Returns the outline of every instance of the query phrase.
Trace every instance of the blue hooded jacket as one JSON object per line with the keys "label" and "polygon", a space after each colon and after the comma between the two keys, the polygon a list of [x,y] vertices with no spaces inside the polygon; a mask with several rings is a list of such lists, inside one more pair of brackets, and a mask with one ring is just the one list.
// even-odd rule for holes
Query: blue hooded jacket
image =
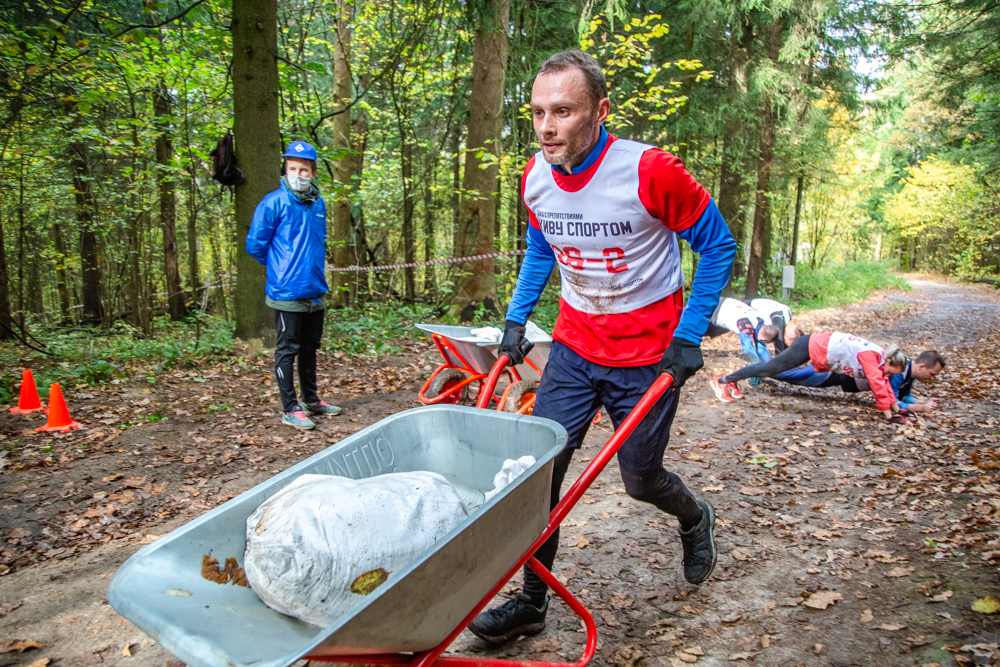
{"label": "blue hooded jacket", "polygon": [[246,249],[249,254],[267,267],[266,295],[275,301],[287,301],[317,297],[330,291],[325,276],[325,240],[327,235],[326,208],[322,196],[310,205],[305,204],[282,183],[280,188],[266,195],[256,207],[246,242]]}

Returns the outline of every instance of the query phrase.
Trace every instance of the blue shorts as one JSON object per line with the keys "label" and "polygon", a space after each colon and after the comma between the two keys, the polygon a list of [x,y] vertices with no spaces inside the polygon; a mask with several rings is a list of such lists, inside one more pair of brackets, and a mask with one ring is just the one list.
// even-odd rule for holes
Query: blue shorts
{"label": "blue shorts", "polygon": [[[599,365],[584,358],[557,340],[552,346],[538,389],[532,415],[555,420],[568,431],[567,448],[579,448],[597,411],[603,405],[616,429],[624,420],[658,376],[658,364],[636,367],[612,367]],[[664,452],[669,441],[671,425],[677,408],[679,391],[671,388],[661,398],[622,446],[617,455],[620,468],[635,476],[657,471],[662,465]]]}

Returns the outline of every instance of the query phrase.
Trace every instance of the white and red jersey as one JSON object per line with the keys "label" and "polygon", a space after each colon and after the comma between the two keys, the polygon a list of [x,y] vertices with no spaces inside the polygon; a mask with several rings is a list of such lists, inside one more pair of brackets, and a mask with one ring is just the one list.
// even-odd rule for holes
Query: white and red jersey
{"label": "white and red jersey", "polygon": [[750,305],[759,315],[765,325],[773,325],[772,316],[779,313],[784,319],[785,325],[789,322],[792,316],[790,308],[786,305],[771,299],[758,298],[750,301]]}
{"label": "white and red jersey", "polygon": [[682,289],[684,280],[675,232],[686,230],[698,220],[710,201],[709,194],[691,177],[676,157],[648,145],[610,137],[596,164],[579,175],[555,172],[539,153],[530,160],[524,171],[522,192],[532,226],[539,228],[557,256],[561,277],[561,308],[553,336],[587,359],[608,366],[639,366],[657,362],[671,339],[683,307]]}
{"label": "white and red jersey", "polygon": [[740,300],[732,298],[723,298],[711,319],[711,323],[737,334],[742,332],[747,333],[739,324],[741,320],[748,320],[751,326],[749,332],[752,336],[754,328],[760,323],[762,318],[755,309],[748,304]]}
{"label": "white and red jersey", "polygon": [[810,359],[817,373],[829,371],[867,380],[876,399],[876,405],[879,410],[888,410],[896,400],[888,380],[884,373],[885,357],[883,348],[860,337],[840,332],[831,333],[813,333],[809,339],[809,347]]}

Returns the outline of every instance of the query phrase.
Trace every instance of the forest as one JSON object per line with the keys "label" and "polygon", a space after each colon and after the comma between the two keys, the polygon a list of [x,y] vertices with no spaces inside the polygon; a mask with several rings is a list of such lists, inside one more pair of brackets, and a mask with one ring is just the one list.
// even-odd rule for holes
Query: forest
{"label": "forest", "polygon": [[[426,262],[523,249],[528,215],[519,195],[522,169],[538,148],[527,109],[534,73],[548,54],[577,47],[595,56],[607,74],[613,110],[606,125],[611,134],[656,145],[676,155],[713,196],[740,247],[729,290],[736,295],[780,294],[781,266],[798,264],[801,276],[833,266],[880,264],[898,270],[931,270],[966,278],[988,278],[1000,272],[1000,147],[1000,4],[987,0],[925,2],[878,0],[467,0],[382,0],[29,0],[4,2],[0,11],[0,337],[38,346],[37,334],[62,328],[127,326],[140,339],[159,317],[177,321],[205,314],[231,322],[242,340],[274,335],[263,299],[264,270],[243,250],[253,208],[279,182],[282,147],[295,138],[311,142],[319,150],[318,183],[328,207],[328,267],[358,268]],[[503,313],[521,258],[510,252],[500,257],[411,267],[328,272],[332,306],[351,309],[370,304],[422,304],[455,321]],[[213,150],[231,131],[243,184],[226,186],[213,179]],[[698,259],[684,252],[689,282]]]}

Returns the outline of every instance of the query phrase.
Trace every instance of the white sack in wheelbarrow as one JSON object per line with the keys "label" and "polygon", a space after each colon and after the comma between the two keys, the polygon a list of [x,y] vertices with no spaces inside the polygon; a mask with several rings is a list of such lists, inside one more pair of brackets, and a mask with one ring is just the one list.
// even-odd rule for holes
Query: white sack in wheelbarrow
{"label": "white sack in wheelbarrow", "polygon": [[360,480],[324,475],[303,475],[262,504],[248,520],[244,570],[253,590],[269,608],[318,626],[327,626],[465,519],[466,510],[454,487],[438,474],[427,472],[387,474]]}

